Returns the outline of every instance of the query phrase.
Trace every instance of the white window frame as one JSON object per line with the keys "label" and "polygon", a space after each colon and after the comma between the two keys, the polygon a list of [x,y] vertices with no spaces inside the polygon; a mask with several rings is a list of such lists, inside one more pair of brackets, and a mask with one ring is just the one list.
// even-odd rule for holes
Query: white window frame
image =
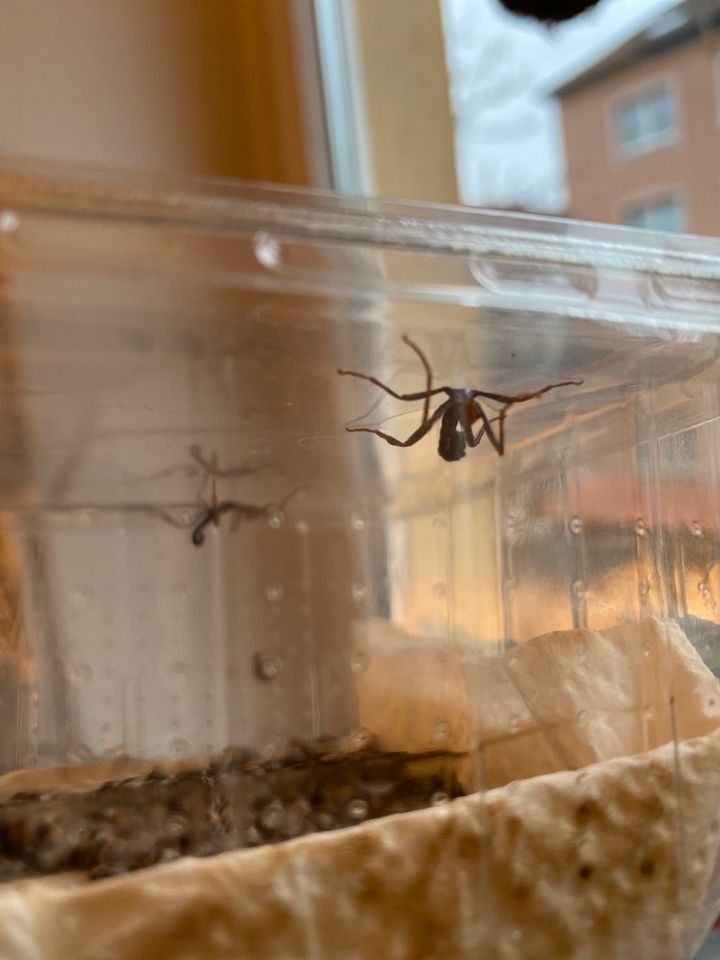
{"label": "white window frame", "polygon": [[365,97],[365,81],[355,13],[355,0],[314,0],[314,7],[330,153],[330,159],[334,189],[351,194],[370,195],[375,192],[374,185],[371,142]]}
{"label": "white window frame", "polygon": [[[677,235],[688,233],[689,204],[686,192],[680,184],[662,184],[624,195],[614,206],[614,220],[620,225],[630,227],[626,219],[628,213],[641,207],[647,207],[673,200],[679,206],[681,213],[681,228]],[[658,232],[657,228],[643,228],[634,229],[648,229],[654,232]],[[673,234],[672,230],[666,232]]]}
{"label": "white window frame", "polygon": [[[681,141],[682,133],[681,101],[679,88],[672,78],[665,76],[655,76],[631,87],[624,88],[615,95],[608,104],[608,120],[609,140],[612,155],[622,161],[644,156],[676,145]],[[630,143],[624,143],[619,137],[619,113],[622,108],[649,98],[658,93],[667,93],[671,99],[673,118],[673,125],[666,135],[650,141]]]}

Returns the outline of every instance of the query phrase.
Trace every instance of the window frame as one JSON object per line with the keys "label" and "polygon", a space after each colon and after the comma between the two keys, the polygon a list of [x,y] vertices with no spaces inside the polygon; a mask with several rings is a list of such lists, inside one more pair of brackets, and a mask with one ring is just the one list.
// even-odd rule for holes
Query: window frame
{"label": "window frame", "polygon": [[370,129],[365,98],[365,79],[354,5],[354,0],[313,0],[313,6],[319,55],[334,188],[342,192],[360,195],[371,195],[375,192],[374,183]]}
{"label": "window frame", "polygon": [[[640,82],[624,87],[610,98],[606,111],[609,149],[612,157],[623,162],[655,153],[678,145],[682,139],[682,114],[680,88],[674,77],[664,74],[645,78]],[[659,92],[669,96],[673,123],[666,136],[652,141],[641,141],[627,142],[620,139],[620,112],[624,107],[650,99]]]}
{"label": "window frame", "polygon": [[[653,232],[665,232],[670,234],[681,235],[688,233],[690,206],[688,201],[687,192],[680,184],[664,184],[627,194],[614,204],[614,220],[618,225],[633,229],[644,229]],[[627,222],[627,216],[630,211],[659,205],[669,201],[674,202],[679,208],[681,225],[679,231],[666,231],[656,227],[639,227]]]}

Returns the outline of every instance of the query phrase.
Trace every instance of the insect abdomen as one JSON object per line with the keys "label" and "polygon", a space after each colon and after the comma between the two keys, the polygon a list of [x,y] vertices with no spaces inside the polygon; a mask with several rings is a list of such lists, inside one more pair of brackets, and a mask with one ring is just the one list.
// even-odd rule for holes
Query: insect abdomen
{"label": "insect abdomen", "polygon": [[460,460],[465,456],[466,448],[466,442],[464,434],[456,430],[453,430],[446,433],[441,430],[438,451],[441,458],[448,462],[454,462]]}

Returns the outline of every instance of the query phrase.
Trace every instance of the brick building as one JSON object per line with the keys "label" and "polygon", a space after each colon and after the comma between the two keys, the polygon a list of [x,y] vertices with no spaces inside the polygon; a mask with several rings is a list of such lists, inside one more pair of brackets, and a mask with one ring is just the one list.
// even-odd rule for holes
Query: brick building
{"label": "brick building", "polygon": [[569,190],[568,215],[574,218],[619,223],[634,226],[720,236],[720,0],[683,0],[554,90],[562,109]]}

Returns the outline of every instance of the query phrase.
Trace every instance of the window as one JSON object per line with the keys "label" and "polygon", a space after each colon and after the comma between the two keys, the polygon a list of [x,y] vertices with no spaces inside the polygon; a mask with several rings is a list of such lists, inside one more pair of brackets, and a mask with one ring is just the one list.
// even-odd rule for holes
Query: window
{"label": "window", "polygon": [[685,229],[683,205],[675,198],[669,197],[641,204],[637,204],[626,209],[623,219],[624,225],[652,230],[672,232],[681,232]]}
{"label": "window", "polygon": [[678,135],[676,99],[674,93],[667,87],[661,87],[631,100],[627,100],[618,105],[615,112],[617,142],[620,153],[626,157],[656,150],[675,142]]}

